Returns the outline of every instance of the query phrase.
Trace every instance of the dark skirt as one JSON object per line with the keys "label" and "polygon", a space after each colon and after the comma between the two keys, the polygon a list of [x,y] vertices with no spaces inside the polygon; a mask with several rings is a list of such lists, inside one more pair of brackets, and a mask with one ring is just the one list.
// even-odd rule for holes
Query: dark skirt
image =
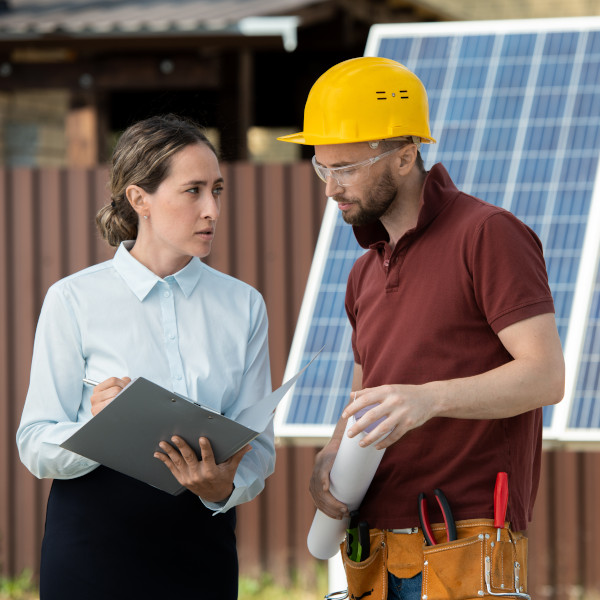
{"label": "dark skirt", "polygon": [[176,497],[107,468],[102,466],[79,479],[54,480],[48,502],[45,532],[42,547],[40,578],[40,600],[162,600],[166,599],[235,600],[238,594],[238,568],[235,533],[235,509],[215,516],[189,490]]}

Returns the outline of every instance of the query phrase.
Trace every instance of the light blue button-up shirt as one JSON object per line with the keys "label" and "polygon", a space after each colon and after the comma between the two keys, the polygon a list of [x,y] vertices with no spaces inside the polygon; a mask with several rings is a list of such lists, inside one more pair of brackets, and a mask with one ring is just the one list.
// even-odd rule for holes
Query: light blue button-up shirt
{"label": "light blue button-up shirt", "polygon": [[[61,448],[61,444],[92,417],[90,398],[93,388],[81,382],[84,376],[100,382],[112,376],[144,377],[164,387],[214,409],[233,419],[244,409],[271,392],[266,309],[261,295],[247,284],[216,271],[194,258],[178,273],[161,279],[129,254],[133,242],[125,242],[118,249],[113,259],[86,269],[59,281],[49,289],[42,308],[36,331],[29,388],[16,440],[22,461],[37,478],[67,479],[82,476],[97,467],[98,463]],[[252,449],[241,461],[234,479],[235,490],[225,503],[203,503],[216,511],[223,511],[252,499],[263,489],[266,477],[273,472],[275,459],[272,421],[266,431],[251,443]]]}

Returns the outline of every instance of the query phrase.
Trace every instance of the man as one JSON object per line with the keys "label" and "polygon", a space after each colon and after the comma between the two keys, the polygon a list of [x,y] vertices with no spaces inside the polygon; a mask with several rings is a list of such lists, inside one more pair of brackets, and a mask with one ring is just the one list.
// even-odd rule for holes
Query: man
{"label": "man", "polygon": [[[360,508],[360,519],[369,522],[372,540],[384,541],[387,581],[381,592],[369,582],[355,582],[351,561],[344,559],[351,594],[404,599],[471,598],[514,591],[514,597],[526,597],[526,548],[521,533],[529,523],[540,475],[542,407],[561,401],[564,390],[564,363],[540,241],[534,233],[510,213],[457,190],[441,163],[426,172],[419,151],[421,143],[435,143],[429,129],[427,96],[421,81],[402,65],[389,59],[364,57],[342,62],[323,74],[314,85],[306,102],[304,131],[279,139],[315,146],[314,167],[362,247],[369,249],[354,265],[347,283],[346,309],[351,325],[355,362],[351,401],[344,411],[330,442],[318,455],[310,487],[316,506],[330,518],[347,518],[347,507],[329,493],[329,474],[349,417],[362,417],[349,428],[348,436],[363,435],[361,445],[376,444],[387,450]],[[426,540],[427,516],[420,514],[428,499],[418,500],[421,492],[433,499],[437,487],[443,490],[456,522],[458,539],[479,545],[473,560],[440,551],[466,545],[447,541],[452,531],[434,500],[428,503],[434,539]],[[498,473],[508,473],[509,496],[505,527],[497,535],[493,526],[495,481]],[[366,435],[363,430],[379,421]]]}

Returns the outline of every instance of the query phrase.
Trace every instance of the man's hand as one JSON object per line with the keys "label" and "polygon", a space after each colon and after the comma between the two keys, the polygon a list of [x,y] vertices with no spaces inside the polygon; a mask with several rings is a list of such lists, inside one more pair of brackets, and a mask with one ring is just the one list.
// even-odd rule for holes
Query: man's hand
{"label": "man's hand", "polygon": [[95,386],[92,395],[90,399],[91,403],[91,411],[93,416],[95,416],[112,401],[117,394],[121,392],[124,387],[129,384],[131,380],[128,376],[121,379],[116,377],[111,377]]}
{"label": "man's hand", "polygon": [[[330,491],[330,473],[342,440],[348,419],[340,418],[337,423],[331,439],[327,444],[317,455],[310,483],[309,489],[317,508],[331,518],[340,519],[346,517],[349,513],[348,507],[333,496]],[[362,367],[355,363],[353,373],[352,390],[360,389],[362,385]]]}
{"label": "man's hand", "polygon": [[386,449],[409,431],[421,425],[433,417],[434,400],[427,392],[427,388],[423,386],[403,385],[397,385],[385,385],[374,388],[366,388],[353,394],[354,401],[348,405],[342,414],[342,418],[346,419],[364,409],[369,408],[348,431],[349,437],[353,437],[377,421],[383,420],[359,442],[361,446],[367,446],[388,435],[375,446],[378,449]]}
{"label": "man's hand", "polygon": [[348,510],[347,506],[335,498],[330,491],[330,474],[339,446],[339,441],[334,439],[327,444],[317,455],[309,488],[316,506],[322,512],[328,516],[335,519],[341,519],[348,515]]}
{"label": "man's hand", "polygon": [[155,452],[154,457],[162,461],[180,483],[196,495],[209,502],[222,502],[230,496],[234,488],[233,480],[240,462],[245,454],[252,449],[248,444],[227,460],[217,466],[210,442],[204,437],[199,438],[199,442],[202,460],[198,459],[193,449],[181,438],[175,435],[170,439],[174,446],[162,440],[159,445],[163,452]]}

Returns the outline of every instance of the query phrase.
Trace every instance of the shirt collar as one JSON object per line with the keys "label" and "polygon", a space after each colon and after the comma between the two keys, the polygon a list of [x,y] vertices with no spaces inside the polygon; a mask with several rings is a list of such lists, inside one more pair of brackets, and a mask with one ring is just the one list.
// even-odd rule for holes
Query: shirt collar
{"label": "shirt collar", "polygon": [[[426,228],[445,207],[459,192],[443,165],[439,162],[429,171],[425,180],[421,194],[421,204],[416,227],[408,232],[414,234]],[[354,234],[360,246],[367,249],[378,243],[389,241],[389,236],[382,222],[378,220],[368,225],[353,226]]]}
{"label": "shirt collar", "polygon": [[151,271],[132,256],[129,252],[135,243],[132,239],[121,243],[113,259],[113,263],[116,270],[140,301],[144,300],[157,283],[167,280],[176,281],[185,296],[189,297],[199,281],[203,270],[203,265],[198,257],[193,257],[187,265],[178,272],[168,277],[164,280]]}
{"label": "shirt collar", "polygon": [[192,257],[189,263],[182,269],[172,276],[178,284],[185,296],[189,297],[198,283],[205,267],[198,257]]}

